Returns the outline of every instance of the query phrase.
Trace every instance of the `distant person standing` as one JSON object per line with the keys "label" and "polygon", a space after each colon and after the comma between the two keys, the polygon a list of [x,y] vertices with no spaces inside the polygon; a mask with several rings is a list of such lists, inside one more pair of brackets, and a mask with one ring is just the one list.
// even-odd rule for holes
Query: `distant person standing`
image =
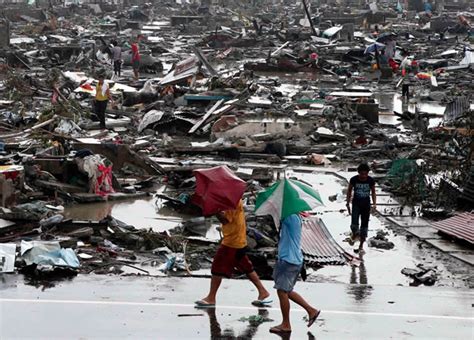
{"label": "distant person standing", "polygon": [[426,13],[430,13],[430,15],[433,11],[433,7],[432,4],[428,1],[427,0],[424,4],[424,10]]}
{"label": "distant person standing", "polygon": [[388,59],[384,50],[383,49],[380,53],[379,58],[379,62],[381,67],[387,67],[388,65]]}
{"label": "distant person standing", "polygon": [[138,36],[134,42],[132,42],[131,46],[131,50],[132,54],[131,61],[134,74],[134,80],[137,81],[139,80],[139,73],[140,63],[141,57],[139,51],[139,44],[140,36]]}
{"label": "distant person standing", "polygon": [[118,45],[117,41],[113,41],[112,55],[112,59],[114,71],[114,75],[120,77],[121,75],[122,54],[122,48]]}
{"label": "distant person standing", "polygon": [[[360,242],[358,252],[362,254],[364,253],[363,245],[367,237],[368,231],[368,227],[371,209],[371,203],[370,198],[372,195],[372,207],[375,212],[376,208],[376,201],[375,182],[372,177],[368,176],[370,169],[367,164],[362,164],[357,167],[358,174],[350,179],[349,186],[347,190],[347,208],[351,216],[351,229],[352,233],[350,241],[352,245],[358,238]],[[352,210],[350,205],[352,202]],[[360,220],[360,228],[359,225],[359,218]]]}
{"label": "distant person standing", "polygon": [[392,39],[390,39],[386,42],[385,55],[386,55],[388,59],[392,59],[395,57],[396,51],[396,41]]}
{"label": "distant person standing", "polygon": [[96,87],[96,93],[95,97],[94,104],[95,113],[99,120],[100,126],[99,124],[100,129],[106,129],[105,118],[108,101],[112,99],[109,86],[105,81],[105,75],[100,73],[98,83]]}

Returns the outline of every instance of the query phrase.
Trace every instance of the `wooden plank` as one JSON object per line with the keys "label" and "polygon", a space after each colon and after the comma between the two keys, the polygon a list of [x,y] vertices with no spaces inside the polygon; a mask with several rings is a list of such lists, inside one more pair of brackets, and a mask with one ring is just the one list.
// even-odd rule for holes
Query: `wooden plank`
{"label": "wooden plank", "polygon": [[107,197],[92,193],[74,193],[76,194],[72,194],[73,199],[78,202],[82,203],[97,202],[102,202],[107,200]]}
{"label": "wooden plank", "polygon": [[212,76],[217,76],[218,74],[202,53],[200,49],[194,46],[193,49],[194,52],[196,56],[208,70]]}
{"label": "wooden plank", "polygon": [[187,132],[190,134],[191,134],[198,130],[207,119],[211,116],[213,112],[217,110],[219,107],[224,101],[224,99],[222,99],[215,103],[212,107],[192,128]]}
{"label": "wooden plank", "polygon": [[38,186],[44,189],[48,189],[48,190],[65,192],[70,193],[82,193],[86,191],[86,189],[82,187],[69,184],[60,182],[50,181],[40,180],[36,180],[35,183]]}
{"label": "wooden plank", "polygon": [[289,45],[290,42],[288,41],[286,42],[276,50],[273,52],[271,54],[272,57],[277,55],[278,53],[279,52],[284,48]]}

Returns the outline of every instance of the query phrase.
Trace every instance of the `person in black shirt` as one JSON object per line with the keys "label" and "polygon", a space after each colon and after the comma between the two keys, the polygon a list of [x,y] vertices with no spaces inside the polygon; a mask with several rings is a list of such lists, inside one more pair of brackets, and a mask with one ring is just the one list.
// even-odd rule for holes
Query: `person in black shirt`
{"label": "person in black shirt", "polygon": [[[370,197],[372,197],[372,207],[375,212],[376,206],[376,201],[375,182],[373,178],[368,175],[370,169],[367,164],[362,164],[357,168],[358,172],[358,175],[351,178],[347,192],[347,208],[352,217],[351,224],[351,229],[352,233],[351,238],[352,243],[359,238],[360,244],[358,250],[360,254],[364,253],[363,245],[367,237],[369,220],[371,208],[371,204]],[[359,225],[359,217],[360,219],[360,228]]]}

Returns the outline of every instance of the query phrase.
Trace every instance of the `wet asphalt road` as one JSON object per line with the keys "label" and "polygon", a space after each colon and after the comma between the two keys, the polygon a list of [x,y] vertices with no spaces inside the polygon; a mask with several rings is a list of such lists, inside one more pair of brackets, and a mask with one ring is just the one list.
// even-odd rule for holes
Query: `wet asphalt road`
{"label": "wet asphalt road", "polygon": [[[252,307],[249,302],[255,297],[255,291],[250,283],[244,280],[225,280],[221,287],[218,304],[215,310],[196,310],[192,302],[204,296],[208,288],[208,279],[99,276],[80,276],[70,281],[63,281],[48,289],[25,285],[22,276],[0,276],[0,339],[115,339],[122,338],[145,339],[231,339],[236,338],[277,339],[281,337],[268,333],[269,328],[281,320],[277,302],[265,310]],[[293,329],[292,335],[282,338],[301,339],[472,339],[474,333],[473,302],[474,293],[465,290],[423,287],[373,286],[336,284],[298,283],[296,287],[314,306],[323,310],[319,320],[309,330],[303,320],[304,312],[293,305],[291,314]],[[238,319],[259,314],[276,322],[265,322],[256,327]],[[265,281],[264,285],[271,289],[271,282]]]}

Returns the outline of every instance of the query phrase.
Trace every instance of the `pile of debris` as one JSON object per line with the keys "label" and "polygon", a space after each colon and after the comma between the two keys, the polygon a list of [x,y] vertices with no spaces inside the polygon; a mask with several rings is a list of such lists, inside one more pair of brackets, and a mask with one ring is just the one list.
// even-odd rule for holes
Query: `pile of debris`
{"label": "pile of debris", "polygon": [[395,247],[394,243],[388,240],[387,235],[388,237],[388,232],[382,230],[378,230],[376,234],[377,235],[373,237],[368,240],[368,245],[369,247],[373,247],[378,249],[382,249],[389,250],[394,248]]}
{"label": "pile of debris", "polygon": [[409,286],[418,286],[422,284],[428,286],[433,286],[438,278],[437,267],[427,266],[422,264],[418,264],[416,269],[404,268],[401,272],[405,275],[413,279]]}
{"label": "pile of debris", "polygon": [[[195,218],[201,213],[187,200],[195,185],[192,170],[223,164],[233,165],[237,175],[261,188],[272,183],[275,175],[271,168],[280,169],[294,165],[343,167],[369,161],[380,185],[398,196],[403,205],[419,207],[412,213],[439,218],[459,209],[470,210],[472,200],[474,113],[472,109],[473,34],[469,12],[458,15],[462,0],[454,4],[419,6],[420,0],[394,6],[390,1],[356,7],[348,0],[336,10],[329,1],[321,1],[318,12],[311,14],[309,3],[232,3],[184,2],[170,6],[167,1],[157,1],[140,7],[89,3],[40,8],[22,4],[5,5],[0,27],[0,170],[2,218],[8,221],[0,230],[0,242],[14,242],[25,265],[71,266],[63,257],[42,261],[24,256],[35,249],[44,257],[75,253],[84,272],[107,272],[137,267],[139,272],[151,272],[151,267],[165,273],[176,268],[184,272],[208,265],[217,240],[206,240],[202,220],[192,220],[171,231],[161,233],[130,227],[111,219],[90,222],[69,220],[61,214],[62,206],[142,197],[155,194],[157,187],[167,187],[157,197],[179,213]],[[249,244],[261,272],[268,274],[277,239],[272,223],[248,214]],[[104,74],[112,98],[106,110],[106,129],[100,129],[99,118],[92,108],[100,74]],[[138,80],[132,73],[132,45],[138,43],[141,57]],[[391,249],[394,245],[379,233],[368,242],[376,248]],[[120,46],[123,72],[113,73],[114,48]],[[344,263],[348,258],[336,247],[329,263]],[[20,251],[23,240],[33,241],[29,251]],[[13,244],[2,249],[11,258]],[[238,166],[245,162],[252,164],[248,169]],[[316,232],[326,235],[323,226]]]}

